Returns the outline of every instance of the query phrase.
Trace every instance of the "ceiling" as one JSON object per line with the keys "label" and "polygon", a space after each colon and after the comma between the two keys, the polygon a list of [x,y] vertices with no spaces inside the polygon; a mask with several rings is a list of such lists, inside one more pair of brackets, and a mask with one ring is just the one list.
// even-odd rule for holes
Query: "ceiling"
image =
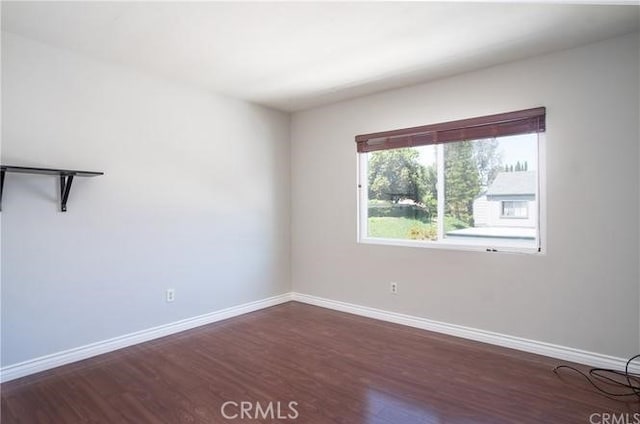
{"label": "ceiling", "polygon": [[531,56],[572,47],[636,31],[640,21],[640,5],[626,5],[427,2],[73,2],[10,2],[2,1],[2,30],[104,60],[127,65],[168,78],[184,81],[218,92],[287,111],[295,111],[388,89],[426,81]]}

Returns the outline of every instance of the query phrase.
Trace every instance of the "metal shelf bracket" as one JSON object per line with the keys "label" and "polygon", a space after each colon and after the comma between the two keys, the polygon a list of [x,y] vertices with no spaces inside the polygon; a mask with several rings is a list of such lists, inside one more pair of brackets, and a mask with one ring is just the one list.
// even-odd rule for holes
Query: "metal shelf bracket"
{"label": "metal shelf bracket", "polygon": [[4,183],[5,178],[5,174],[6,172],[4,167],[3,166],[0,170],[0,212],[2,209],[2,198]]}
{"label": "metal shelf bracket", "polygon": [[74,176],[74,174],[70,175],[60,174],[60,202],[61,212],[67,212],[67,202],[69,195]]}

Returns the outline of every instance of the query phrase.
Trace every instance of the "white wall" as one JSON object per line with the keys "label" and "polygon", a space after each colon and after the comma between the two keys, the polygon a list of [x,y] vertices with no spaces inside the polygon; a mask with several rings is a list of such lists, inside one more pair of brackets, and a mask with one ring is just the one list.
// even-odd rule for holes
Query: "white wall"
{"label": "white wall", "polygon": [[[418,86],[399,89],[294,114],[292,118],[292,278],[294,291],[318,296],[621,357],[636,354],[639,344],[639,228],[638,175],[639,155],[639,52],[638,33],[581,48],[511,63]],[[354,135],[536,107],[547,106],[547,254],[543,256],[486,253],[356,244],[356,159]],[[387,287],[391,280],[399,282],[399,294],[390,296]]]}
{"label": "white wall", "polygon": [[[289,115],[117,67],[103,64],[3,32],[2,47],[2,162],[7,164],[105,171],[105,176],[74,181],[66,214],[58,212],[57,178],[7,174],[2,215],[2,365],[9,364],[290,291],[289,240]],[[164,289],[176,288],[175,303],[164,302]]]}

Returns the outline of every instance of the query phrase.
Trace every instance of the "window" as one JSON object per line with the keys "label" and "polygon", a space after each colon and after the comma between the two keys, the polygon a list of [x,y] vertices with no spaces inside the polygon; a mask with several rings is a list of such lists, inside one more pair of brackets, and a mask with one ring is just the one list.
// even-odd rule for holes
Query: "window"
{"label": "window", "polygon": [[528,201],[502,201],[502,218],[528,218]]}
{"label": "window", "polygon": [[460,248],[493,251],[514,251],[541,252],[541,187],[540,180],[542,137],[545,127],[545,108],[527,110],[426,126],[357,136],[359,163],[359,242],[369,243],[432,247]]}

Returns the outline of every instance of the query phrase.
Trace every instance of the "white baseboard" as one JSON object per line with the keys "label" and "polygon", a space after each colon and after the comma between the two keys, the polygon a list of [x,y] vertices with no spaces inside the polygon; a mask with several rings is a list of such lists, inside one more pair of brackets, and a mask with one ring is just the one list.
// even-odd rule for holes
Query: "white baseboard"
{"label": "white baseboard", "polygon": [[[294,292],[292,296],[292,300],[339,311],[417,328],[509,348],[590,366],[620,370],[624,370],[628,359],[620,358],[582,350],[488,331],[397,313],[343,302]],[[630,367],[630,371],[637,373],[640,372],[640,366],[637,362]]]}
{"label": "white baseboard", "polygon": [[[4,382],[81,360],[197,327],[291,301],[295,301],[362,316],[495,345],[596,367],[624,370],[626,359],[538,341],[422,318],[299,293],[293,292],[251,302],[198,316],[79,347],[63,351],[0,368],[0,382]],[[640,373],[640,366],[636,364],[629,368],[631,372]]]}
{"label": "white baseboard", "polygon": [[60,366],[133,345],[173,334],[207,324],[216,322],[287,302],[292,300],[292,293],[288,293],[231,307],[214,312],[139,331],[110,339],[63,351],[7,366],[0,369],[0,382],[4,382]]}

